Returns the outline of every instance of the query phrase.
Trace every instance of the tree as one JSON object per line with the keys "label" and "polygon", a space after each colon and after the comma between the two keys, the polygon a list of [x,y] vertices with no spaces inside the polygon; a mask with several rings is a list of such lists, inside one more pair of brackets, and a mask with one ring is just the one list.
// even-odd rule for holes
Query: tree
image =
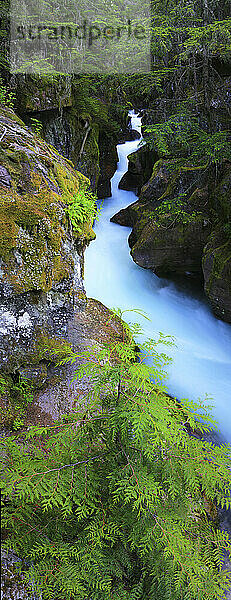
{"label": "tree", "polygon": [[[5,512],[3,523],[8,532],[7,547],[13,547],[26,562],[25,578],[34,591],[41,590],[43,599],[76,600],[141,600],[172,599],[211,600],[225,598],[225,591],[231,583],[231,573],[223,569],[223,551],[231,549],[230,541],[227,534],[220,531],[216,521],[208,513],[208,503],[215,511],[215,505],[230,506],[230,447],[223,445],[217,447],[202,437],[211,427],[211,419],[202,403],[194,404],[187,400],[178,401],[167,394],[165,388],[165,365],[170,361],[164,352],[157,353],[157,344],[172,344],[171,340],[160,335],[159,340],[148,340],[137,348],[134,340],[139,332],[138,326],[123,325],[123,339],[114,339],[110,346],[93,347],[81,355],[82,365],[76,373],[76,379],[88,377],[88,391],[78,410],[51,427],[33,427],[18,437],[9,437],[0,443],[4,449],[4,476],[2,482],[3,501]],[[66,348],[67,355],[61,362],[76,361],[77,355]],[[145,362],[148,355],[151,367]]]}
{"label": "tree", "polygon": [[178,109],[167,120],[162,123],[158,123],[145,127],[145,138],[150,148],[154,149],[158,152],[159,156],[166,157],[182,157],[189,161],[191,165],[216,164],[225,160],[231,160],[231,149],[230,142],[231,134],[229,130],[217,131],[210,133],[205,125],[203,128],[200,124],[200,119],[193,111],[189,112],[187,103],[182,103]]}

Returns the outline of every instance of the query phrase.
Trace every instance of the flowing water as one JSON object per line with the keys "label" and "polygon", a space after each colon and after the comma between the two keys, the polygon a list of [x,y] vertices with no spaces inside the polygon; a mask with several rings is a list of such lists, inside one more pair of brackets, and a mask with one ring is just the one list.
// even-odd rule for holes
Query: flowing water
{"label": "flowing water", "polygon": [[[164,350],[174,359],[168,370],[168,379],[167,383],[169,392],[179,398],[188,398],[195,400],[208,394],[212,400],[206,401],[207,405],[213,405],[212,413],[217,421],[221,433],[227,441],[231,443],[231,326],[215,318],[206,302],[195,294],[179,290],[179,286],[167,280],[158,278],[155,274],[136,265],[131,258],[127,241],[130,229],[110,222],[110,217],[136,200],[135,193],[118,189],[119,181],[127,170],[127,156],[138,148],[139,140],[117,145],[119,159],[117,170],[112,179],[112,197],[105,199],[100,217],[95,226],[96,240],[90,244],[85,253],[85,286],[88,297],[96,298],[109,307],[118,307],[122,309],[137,308],[145,312],[151,321],[148,321],[132,313],[125,315],[128,321],[139,321],[144,329],[145,336],[155,338],[159,331],[175,337],[176,347]],[[131,112],[133,129],[141,131],[141,119]]]}

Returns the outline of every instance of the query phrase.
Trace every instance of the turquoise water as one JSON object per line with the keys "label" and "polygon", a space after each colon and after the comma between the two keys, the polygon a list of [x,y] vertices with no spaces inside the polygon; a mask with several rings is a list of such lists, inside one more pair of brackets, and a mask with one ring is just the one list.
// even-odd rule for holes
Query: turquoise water
{"label": "turquoise water", "polygon": [[[118,145],[119,164],[112,180],[112,197],[105,199],[99,221],[95,224],[96,240],[90,244],[85,253],[85,286],[88,297],[96,298],[109,307],[118,307],[122,309],[139,308],[149,316],[150,322],[129,312],[126,320],[141,322],[146,337],[157,337],[159,331],[175,337],[176,348],[166,348],[168,354],[173,357],[173,362],[168,369],[168,388],[170,393],[180,398],[189,398],[195,400],[199,397],[204,398],[206,393],[213,399],[206,402],[213,405],[212,413],[217,421],[221,432],[227,441],[231,442],[231,326],[222,322],[214,317],[205,301],[179,289],[174,283],[158,278],[155,274],[136,265],[131,258],[127,241],[130,229],[110,222],[110,217],[136,200],[135,193],[117,189],[119,181],[127,170],[127,155],[138,148],[139,140]],[[132,127],[138,131],[141,127],[141,118],[132,115]]]}

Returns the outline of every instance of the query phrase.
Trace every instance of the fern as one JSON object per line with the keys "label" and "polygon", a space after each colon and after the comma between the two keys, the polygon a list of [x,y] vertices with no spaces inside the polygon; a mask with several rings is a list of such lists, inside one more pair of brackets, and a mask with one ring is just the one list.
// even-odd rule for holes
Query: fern
{"label": "fern", "polygon": [[86,189],[82,186],[74,196],[67,198],[68,209],[67,210],[74,232],[78,233],[82,233],[84,223],[88,222],[92,223],[99,215],[99,209],[97,209],[96,201],[97,201],[96,197],[91,191]]}
{"label": "fern", "polygon": [[[139,354],[135,341],[136,329],[124,324],[123,340],[113,340],[110,346],[92,347],[81,355],[82,365],[76,372],[75,379],[89,377],[88,390],[81,408],[50,427],[33,427],[18,438],[14,435],[1,442],[4,472],[1,485],[4,509],[3,525],[9,533],[6,546],[15,549],[25,560],[26,567],[24,571],[28,587],[34,586],[45,600],[54,600],[58,597],[79,600],[90,598],[101,600],[157,600],[160,596],[164,600],[180,600],[181,596],[195,600],[214,600],[225,598],[225,590],[230,587],[231,573],[224,568],[223,559],[224,551],[230,552],[231,544],[227,534],[221,531],[206,512],[206,498],[213,504],[230,507],[230,447],[225,445],[218,447],[202,438],[204,433],[211,430],[211,417],[204,412],[201,401],[196,404],[185,400],[181,403],[165,394],[164,373],[168,358],[164,353],[157,354],[157,343],[173,343],[170,339],[149,340],[139,345]],[[68,354],[60,362],[74,362],[80,355],[69,349]],[[142,353],[149,354],[153,361],[150,367],[143,363]],[[192,435],[195,429],[202,431],[202,437]],[[153,384],[150,379],[154,372],[157,383]]]}

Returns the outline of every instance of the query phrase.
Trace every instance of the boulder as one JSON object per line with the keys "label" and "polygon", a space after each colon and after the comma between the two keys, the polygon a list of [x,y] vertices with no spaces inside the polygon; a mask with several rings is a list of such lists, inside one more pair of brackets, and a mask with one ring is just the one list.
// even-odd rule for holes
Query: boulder
{"label": "boulder", "polygon": [[149,149],[146,145],[142,145],[138,150],[132,153],[128,157],[128,170],[123,176],[119,184],[119,189],[127,190],[131,190],[138,194],[143,186],[148,180],[152,173],[153,166],[157,158],[156,153]]}
{"label": "boulder", "polygon": [[187,224],[177,224],[171,227],[158,226],[158,223],[152,220],[143,228],[142,233],[139,237],[137,242],[132,246],[131,254],[135,262],[140,266],[151,269],[154,273],[161,277],[172,275],[197,275],[201,276],[201,264],[203,249],[211,229],[210,223],[202,217],[200,220],[193,220]]}

